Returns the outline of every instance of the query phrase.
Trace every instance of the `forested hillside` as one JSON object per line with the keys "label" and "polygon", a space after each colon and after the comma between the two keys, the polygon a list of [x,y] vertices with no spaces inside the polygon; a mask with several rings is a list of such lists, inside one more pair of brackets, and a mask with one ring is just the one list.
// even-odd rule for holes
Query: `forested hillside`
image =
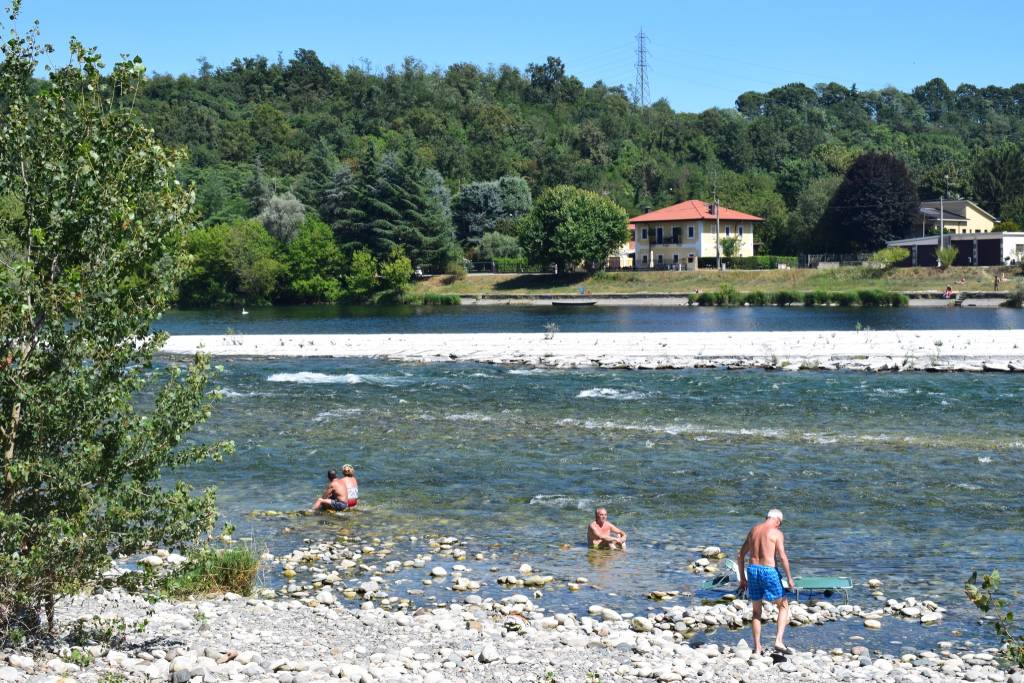
{"label": "forested hillside", "polygon": [[712,109],[698,114],[674,112],[663,100],[643,110],[632,104],[623,88],[598,82],[587,88],[554,57],[523,72],[508,66],[486,70],[467,63],[432,72],[413,58],[380,74],[327,66],[312,51],[299,50],[291,60],[274,62],[262,57],[238,59],[222,69],[203,63],[197,76],[152,78],[139,105],[165,142],[188,146],[205,217],[249,211],[244,197],[256,163],[311,207],[340,162],[363,158],[370,140],[381,140],[387,148],[412,148],[427,165],[439,171],[452,194],[465,183],[514,175],[525,176],[534,191],[557,184],[572,184],[607,194],[630,212],[684,198],[708,196],[714,173],[724,202],[769,218],[768,251],[792,250],[799,234],[815,219],[851,160],[864,151],[889,152],[905,161],[923,197],[937,196],[948,173],[950,193],[970,197],[998,215],[1024,207],[1002,207],[1007,182],[1021,191],[1019,159],[1006,158],[1004,145],[1024,140],[1024,83],[1008,88],[963,85],[953,91],[939,78],[904,93],[893,89],[863,91],[833,83],[811,87],[796,83],[764,93],[740,93],[734,110]]}

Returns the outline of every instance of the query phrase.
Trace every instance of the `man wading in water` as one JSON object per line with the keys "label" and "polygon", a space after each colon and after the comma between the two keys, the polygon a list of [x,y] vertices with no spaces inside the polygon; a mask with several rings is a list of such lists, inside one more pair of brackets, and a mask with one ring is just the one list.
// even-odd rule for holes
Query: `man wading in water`
{"label": "man wading in water", "polygon": [[[755,653],[762,654],[761,637],[762,602],[766,600],[774,602],[779,610],[777,632],[774,647],[775,651],[782,654],[791,654],[790,650],[783,644],[783,635],[789,619],[789,608],[776,563],[776,554],[780,560],[791,588],[793,583],[789,562],[784,547],[784,536],[780,529],[783,519],[782,511],[774,508],[767,513],[765,521],[753,527],[747,536],[739,553],[738,566],[740,580],[739,591],[741,595],[746,589],[753,604],[752,630]],[[746,555],[751,556],[751,564],[745,569]]]}
{"label": "man wading in water", "polygon": [[587,531],[588,543],[592,548],[607,549],[624,549],[627,537],[626,533],[607,520],[607,510],[599,507],[595,512],[595,521],[590,523]]}

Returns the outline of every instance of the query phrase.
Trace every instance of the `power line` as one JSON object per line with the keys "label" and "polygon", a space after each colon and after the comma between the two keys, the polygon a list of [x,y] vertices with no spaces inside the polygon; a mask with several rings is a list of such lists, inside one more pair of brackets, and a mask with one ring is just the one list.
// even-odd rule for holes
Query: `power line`
{"label": "power line", "polygon": [[647,107],[650,97],[650,86],[648,72],[648,60],[647,37],[641,28],[640,32],[636,37],[637,41],[635,69],[636,69],[635,89],[634,96],[637,104],[641,107]]}

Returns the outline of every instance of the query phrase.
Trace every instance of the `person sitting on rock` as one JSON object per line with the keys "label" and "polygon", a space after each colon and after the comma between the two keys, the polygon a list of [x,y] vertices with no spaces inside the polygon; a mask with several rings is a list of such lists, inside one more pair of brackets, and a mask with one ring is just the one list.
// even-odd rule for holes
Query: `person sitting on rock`
{"label": "person sitting on rock", "polygon": [[316,500],[312,509],[313,513],[322,509],[328,509],[339,511],[355,507],[358,501],[358,483],[355,477],[354,468],[349,464],[345,464],[342,469],[343,477],[339,478],[334,470],[329,470],[327,474],[328,484],[321,497]]}
{"label": "person sitting on rock", "polygon": [[625,549],[627,534],[610,522],[605,508],[596,508],[595,513],[595,520],[589,524],[587,532],[588,544],[591,548],[606,549]]}

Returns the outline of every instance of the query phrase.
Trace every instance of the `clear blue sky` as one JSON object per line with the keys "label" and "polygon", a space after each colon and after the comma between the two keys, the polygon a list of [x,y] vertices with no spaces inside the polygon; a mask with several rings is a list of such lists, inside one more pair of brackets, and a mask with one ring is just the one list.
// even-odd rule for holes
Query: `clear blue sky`
{"label": "clear blue sky", "polygon": [[705,2],[669,1],[572,2],[523,0],[508,2],[456,2],[261,0],[176,0],[24,0],[22,17],[40,19],[44,40],[55,45],[54,65],[66,62],[68,36],[77,35],[85,44],[98,46],[108,61],[122,52],[141,55],[150,70],[162,73],[194,73],[200,55],[219,67],[240,56],[290,57],[296,48],[314,49],[325,63],[344,66],[368,60],[375,70],[413,55],[430,67],[468,61],[484,67],[506,63],[521,68],[552,55],[562,57],[569,71],[589,85],[595,81],[625,85],[634,83],[636,35],[642,27],[649,38],[649,75],[652,99],[665,98],[679,112],[733,106],[737,95],[748,90],[765,90],[797,80],[809,84],[833,81],[867,90],[893,85],[905,91],[938,75],[954,88],[961,83],[1007,86],[1024,79],[1020,32],[1024,22],[1024,3],[1019,0],[985,0],[973,6],[947,0],[862,0],[855,2],[821,0]]}

